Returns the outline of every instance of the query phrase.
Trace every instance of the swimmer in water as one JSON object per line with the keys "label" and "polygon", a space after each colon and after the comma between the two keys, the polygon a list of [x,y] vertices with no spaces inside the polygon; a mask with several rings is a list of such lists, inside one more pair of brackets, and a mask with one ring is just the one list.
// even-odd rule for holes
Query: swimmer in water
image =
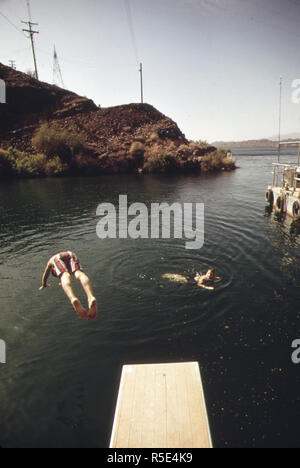
{"label": "swimmer in water", "polygon": [[[205,275],[197,274],[194,279],[199,287],[201,287],[208,290],[214,290],[214,286],[208,286],[206,283],[212,282],[221,278],[215,275],[215,273],[213,269],[209,269]],[[186,277],[179,274],[167,273],[163,275],[162,274],[162,278],[167,279],[172,282],[178,283],[185,284],[192,280],[193,279],[190,280]]]}
{"label": "swimmer in water", "polygon": [[209,283],[219,279],[221,278],[217,276],[216,277],[214,269],[210,268],[205,275],[196,274],[195,278],[194,278],[198,286],[208,290],[214,290],[214,287],[212,286],[207,286],[206,283]]}
{"label": "swimmer in water", "polygon": [[[97,317],[98,313],[97,302],[93,292],[90,280],[87,275],[83,272],[79,261],[76,255],[72,252],[62,252],[50,258],[45,269],[42,280],[42,286],[38,289],[41,291],[50,286],[47,282],[50,274],[60,279],[60,285],[69,299],[79,318],[91,321]],[[79,300],[75,295],[72,286],[71,279],[73,275],[81,284],[86,294],[88,302],[88,311],[84,308]]]}

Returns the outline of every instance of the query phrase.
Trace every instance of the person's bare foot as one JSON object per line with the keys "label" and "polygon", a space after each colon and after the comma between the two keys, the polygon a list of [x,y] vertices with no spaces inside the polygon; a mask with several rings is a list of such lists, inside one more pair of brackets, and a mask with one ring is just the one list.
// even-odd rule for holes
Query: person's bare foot
{"label": "person's bare foot", "polygon": [[76,298],[72,301],[72,305],[77,314],[79,318],[83,319],[87,319],[88,318],[88,314],[86,310],[82,305],[78,299]]}
{"label": "person's bare foot", "polygon": [[96,298],[92,298],[89,303],[89,309],[88,316],[88,320],[94,320],[98,315],[98,310]]}

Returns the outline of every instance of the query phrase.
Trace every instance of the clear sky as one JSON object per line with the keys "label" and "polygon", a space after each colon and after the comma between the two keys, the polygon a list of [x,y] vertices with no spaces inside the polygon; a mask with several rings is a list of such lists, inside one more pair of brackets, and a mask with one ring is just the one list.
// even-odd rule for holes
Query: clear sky
{"label": "clear sky", "polygon": [[[88,97],[104,107],[140,101],[138,62],[143,61],[144,73],[144,100],[176,121],[188,138],[211,141],[253,139],[273,136],[278,133],[279,81],[283,75],[283,96],[282,133],[300,132],[300,105],[292,102],[292,82],[300,77],[300,0],[50,0],[30,0],[32,21],[38,23],[40,34],[35,36],[39,74],[42,81],[53,82],[53,47],[55,43],[66,88]],[[21,20],[28,20],[26,0],[0,0],[0,62],[7,64],[12,59],[16,61],[17,69],[23,71],[33,69],[30,42],[21,31]]]}

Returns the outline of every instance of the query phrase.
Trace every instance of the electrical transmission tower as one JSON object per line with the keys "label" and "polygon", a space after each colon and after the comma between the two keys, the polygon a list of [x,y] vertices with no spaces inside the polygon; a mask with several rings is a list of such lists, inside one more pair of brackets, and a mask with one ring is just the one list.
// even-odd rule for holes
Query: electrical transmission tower
{"label": "electrical transmission tower", "polygon": [[9,66],[14,70],[16,70],[16,64],[15,60],[9,60]]}
{"label": "electrical transmission tower", "polygon": [[39,34],[39,31],[36,31],[32,29],[32,26],[38,26],[38,24],[31,21],[31,16],[29,0],[27,0],[28,13],[29,17],[29,21],[26,22],[22,21],[22,23],[27,25],[28,27],[28,29],[23,29],[23,31],[28,33],[31,41],[31,45],[32,49],[34,63],[35,73],[35,78],[38,79],[38,74],[36,57],[34,45],[34,34]]}
{"label": "electrical transmission tower", "polygon": [[54,45],[54,50],[53,69],[53,84],[65,88],[63,80],[60,66],[59,62],[58,57],[55,46]]}

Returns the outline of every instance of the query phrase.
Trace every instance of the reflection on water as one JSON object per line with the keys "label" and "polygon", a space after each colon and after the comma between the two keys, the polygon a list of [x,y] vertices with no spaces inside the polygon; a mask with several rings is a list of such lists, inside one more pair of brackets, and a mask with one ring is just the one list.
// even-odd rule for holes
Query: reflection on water
{"label": "reflection on water", "polygon": [[[215,446],[297,446],[300,370],[291,361],[291,342],[300,335],[298,301],[300,278],[300,226],[279,218],[265,208],[264,193],[270,181],[271,164],[277,157],[274,149],[239,151],[239,170],[233,173],[202,177],[184,176],[163,177],[123,176],[83,179],[30,180],[0,183],[0,295],[2,310],[0,317],[0,337],[8,343],[7,364],[0,367],[0,446],[17,447],[77,447],[108,446],[121,368],[126,363],[196,360],[201,364],[213,437]],[[100,203],[110,202],[118,206],[119,194],[128,194],[128,203],[141,202],[147,205],[157,202],[205,203],[205,246],[199,251],[187,251],[181,239],[133,240],[108,239],[101,242],[96,235],[96,208]],[[72,250],[77,253],[84,268],[92,279],[100,307],[99,319],[92,323],[79,322],[54,279],[50,290],[38,292],[43,267],[50,256],[61,250]],[[221,280],[217,282],[215,291],[205,291],[192,281],[197,272],[205,272],[212,266]],[[191,281],[172,282],[165,279],[165,274],[182,276]]]}

